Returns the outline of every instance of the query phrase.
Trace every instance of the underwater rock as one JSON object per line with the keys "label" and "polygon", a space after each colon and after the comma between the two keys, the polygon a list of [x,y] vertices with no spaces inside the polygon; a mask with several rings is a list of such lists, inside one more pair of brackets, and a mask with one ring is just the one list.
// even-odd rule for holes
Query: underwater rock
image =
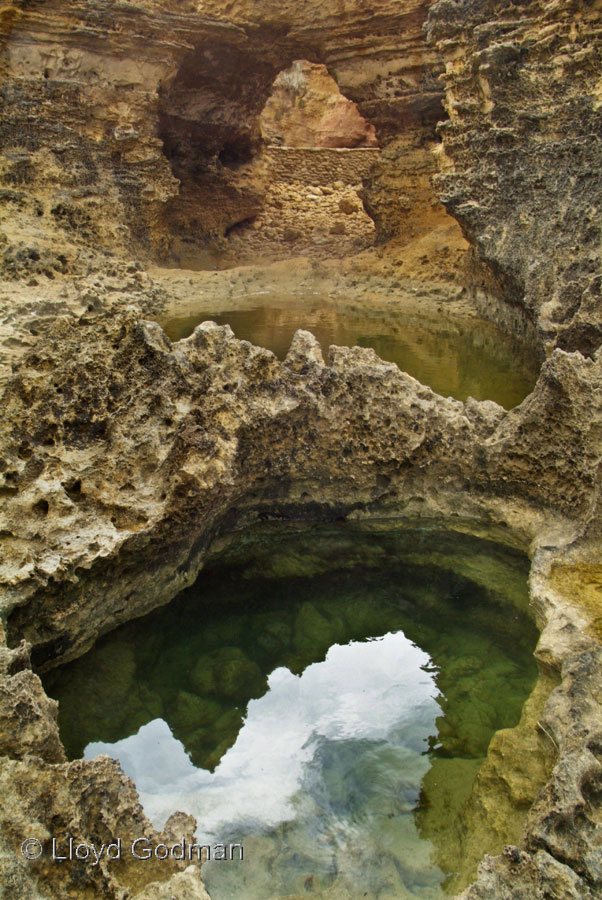
{"label": "underwater rock", "polygon": [[195,692],[202,696],[209,694],[215,693],[216,689],[215,668],[215,661],[213,657],[209,656],[202,656],[196,663],[190,675],[190,682],[191,686]]}
{"label": "underwater rock", "polygon": [[199,726],[210,725],[222,713],[222,708],[216,701],[183,691],[179,691],[177,697],[176,708],[170,716],[175,731],[187,733],[195,731]]}
{"label": "underwater rock", "polygon": [[266,690],[266,680],[257,664],[247,658],[243,651],[236,648],[225,648],[216,655],[216,670],[217,689],[219,694],[230,699],[238,700],[261,695]]}
{"label": "underwater rock", "polygon": [[268,659],[273,658],[285,651],[290,644],[292,636],[292,629],[290,623],[282,618],[275,619],[273,614],[267,613],[264,618],[264,620],[259,622],[259,626],[256,641],[257,646],[264,652]]}
{"label": "underwater rock", "polygon": [[303,604],[296,617],[294,631],[293,645],[298,653],[311,659],[320,658],[335,641],[331,624],[316,608],[313,604],[308,602]]}
{"label": "underwater rock", "polygon": [[138,728],[150,721],[157,718],[164,718],[164,704],[159,694],[150,690],[145,684],[138,683],[132,697],[129,698],[130,709],[129,722],[130,720],[131,733],[135,733]]}
{"label": "underwater rock", "polygon": [[239,647],[223,647],[213,653],[202,657],[196,664],[190,675],[191,686],[201,695],[212,694],[243,703],[252,697],[261,695],[266,689],[266,680],[257,664],[249,659]]}

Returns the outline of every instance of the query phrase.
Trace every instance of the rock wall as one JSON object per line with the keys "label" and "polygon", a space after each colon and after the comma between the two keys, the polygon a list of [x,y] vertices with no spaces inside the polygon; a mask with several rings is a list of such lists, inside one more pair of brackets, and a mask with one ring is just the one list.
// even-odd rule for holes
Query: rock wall
{"label": "rock wall", "polygon": [[295,181],[305,185],[330,186],[337,180],[348,184],[359,183],[366,177],[380,156],[380,151],[376,149],[317,149],[282,147],[267,147],[264,153],[272,181],[285,182]]}
{"label": "rock wall", "polygon": [[356,105],[341,94],[335,81],[328,73],[325,66],[313,64],[303,60],[296,60],[293,65],[279,74],[260,116],[260,125],[262,136],[267,142],[292,147],[315,147],[346,148],[378,146],[374,127],[360,115]]}
{"label": "rock wall", "polygon": [[0,173],[5,186],[25,191],[37,210],[49,218],[65,238],[119,252],[128,251],[169,260],[174,236],[201,245],[260,212],[268,184],[262,165],[254,162],[261,143],[259,117],[277,74],[299,57],[322,63],[385,141],[403,130],[431,134],[441,113],[442,90],[435,78],[442,68],[435,51],[427,47],[421,30],[428,10],[426,2],[385,0],[369,11],[360,3],[295,5],[199,3],[159,4],[146,0],[125,6],[106,2],[71,4],[66,17],[61,0],[17,0],[4,13],[3,96]]}
{"label": "rock wall", "polygon": [[[599,495],[602,356],[592,360],[558,350],[544,365],[535,392],[510,413],[490,402],[444,400],[368,350],[333,348],[326,366],[316,340],[299,331],[285,361],[233,337],[228,328],[205,323],[188,339],[172,346],[157,325],[143,322],[132,312],[112,320],[101,317],[93,323],[58,320],[43,345],[25,355],[3,397],[8,417],[2,434],[4,515],[3,612],[10,646],[25,638],[39,667],[81,654],[99,634],[170,599],[195,578],[212,538],[264,519],[317,521],[334,517],[425,519],[530,546],[536,560],[531,591],[544,633],[537,652],[543,667],[565,677],[538,719],[558,753],[551,781],[536,801],[522,845],[494,863],[487,861],[469,897],[504,897],[507,882],[518,897],[566,896],[556,892],[563,880],[574,884],[574,898],[593,898],[602,886],[596,865],[601,767],[595,753],[602,726],[599,697],[602,652],[581,612],[559,596],[549,576],[552,563],[567,557],[567,546],[581,536],[580,558],[598,549],[584,538]],[[23,684],[24,702],[17,703],[8,684],[0,713],[8,735],[6,771],[25,755],[27,739],[34,754],[21,764],[20,779],[28,785],[28,813],[5,831],[7,871],[25,879],[16,836],[35,820],[35,834],[49,834],[53,815],[68,816],[81,788],[61,759],[53,710],[29,670],[23,646],[13,667]],[[67,896],[74,875],[61,868],[32,866],[24,870],[57,897]],[[36,757],[50,755],[74,793],[42,799],[48,791]],[[78,765],[88,784],[108,777],[106,762]],[[8,816],[17,805],[16,788],[9,779]],[[98,890],[101,872],[91,873],[90,890]],[[127,871],[116,884],[129,884]]]}
{"label": "rock wall", "polygon": [[602,126],[600,95],[601,22],[598,2],[521,2],[500,6],[496,3],[467,0],[440,0],[430,9],[428,35],[445,60],[446,107],[450,119],[439,128],[444,144],[444,171],[436,180],[436,189],[448,210],[459,220],[467,236],[499,280],[501,289],[509,301],[523,306],[544,335],[548,344],[592,354],[602,339],[600,291],[600,239],[602,223],[597,182],[602,159],[598,135]]}
{"label": "rock wall", "polygon": [[418,129],[393,140],[386,146],[370,171],[366,173],[362,195],[367,209],[374,221],[379,240],[393,239],[402,244],[407,243],[420,234],[424,234],[439,227],[448,227],[453,221],[433,193],[432,180],[438,169],[434,140],[425,141],[425,135]]}
{"label": "rock wall", "polygon": [[[230,229],[225,239],[217,245],[222,258],[232,263],[251,264],[261,260],[273,261],[301,256],[335,258],[350,256],[372,245],[375,239],[375,224],[364,210],[362,181],[379,157],[379,151],[370,149],[294,148],[270,146],[262,153],[261,160],[266,168],[268,186],[258,214]],[[185,259],[186,248],[183,244],[181,259]]]}

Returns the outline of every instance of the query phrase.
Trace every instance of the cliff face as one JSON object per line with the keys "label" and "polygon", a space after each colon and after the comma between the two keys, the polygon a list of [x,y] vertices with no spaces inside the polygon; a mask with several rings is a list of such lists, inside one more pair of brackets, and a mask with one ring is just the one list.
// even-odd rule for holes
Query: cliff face
{"label": "cliff face", "polygon": [[510,4],[456,0],[439,0],[429,12],[428,34],[445,61],[446,108],[450,119],[439,127],[444,145],[444,171],[436,180],[436,191],[497,276],[506,297],[524,307],[552,345],[591,354],[602,341],[600,260],[602,213],[598,200],[602,151],[599,139],[602,126],[600,75],[602,27],[598,2],[522,2]]}

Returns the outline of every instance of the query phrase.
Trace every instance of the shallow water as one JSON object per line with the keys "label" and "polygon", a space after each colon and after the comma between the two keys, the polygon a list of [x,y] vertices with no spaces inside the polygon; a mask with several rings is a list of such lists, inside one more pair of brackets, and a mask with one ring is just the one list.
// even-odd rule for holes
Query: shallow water
{"label": "shallow water", "polygon": [[236,336],[273,351],[280,359],[284,358],[296,330],[301,327],[310,331],[319,339],[326,359],[329,345],[372,347],[382,359],[392,362],[440,394],[465,401],[470,395],[479,400],[490,399],[509,409],[521,402],[533,388],[538,375],[539,361],[525,344],[509,336],[492,324],[481,320],[426,313],[418,317],[391,305],[379,311],[373,307],[362,310],[347,308],[343,302],[336,304],[331,297],[316,294],[305,296],[268,293],[244,298],[244,308],[211,310],[207,307],[192,314],[165,318],[161,324],[172,341],[187,337],[201,321],[210,320],[231,326]]}
{"label": "shallow water", "polygon": [[203,872],[214,900],[263,900],[296,894],[348,898],[440,898],[449,873],[439,867],[440,849],[427,838],[433,798],[425,794],[423,780],[436,759],[456,760],[457,791],[445,813],[452,820],[466,797],[495,730],[515,725],[536,675],[532,652],[538,634],[526,611],[526,559],[519,554],[467,537],[424,532],[370,535],[342,527],[307,531],[296,535],[261,534],[244,538],[208,566],[195,584],[167,607],[106,635],[86,656],[45,676],[46,690],[60,701],[59,724],[69,757],[112,754],[135,781],[147,814],[159,828],[176,808],[197,816],[201,843],[243,842],[244,862],[206,863]]}

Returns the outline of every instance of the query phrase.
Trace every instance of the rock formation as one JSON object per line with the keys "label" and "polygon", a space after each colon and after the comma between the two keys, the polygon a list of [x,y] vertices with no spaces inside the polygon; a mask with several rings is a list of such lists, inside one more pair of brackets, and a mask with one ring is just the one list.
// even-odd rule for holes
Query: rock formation
{"label": "rock formation", "polygon": [[[539,737],[551,743],[555,767],[529,812],[520,841],[496,857],[486,857],[464,898],[568,898],[592,900],[602,892],[602,658],[599,603],[601,408],[599,209],[599,8],[589,0],[524,1],[504,8],[479,0],[439,0],[431,8],[413,0],[339,4],[207,2],[65,3],[61,0],[19,0],[1,11],[2,66],[2,348],[6,379],[1,430],[2,524],[0,702],[3,795],[0,864],[11,898],[205,898],[199,871],[182,863],[65,866],[22,860],[18,847],[27,836],[47,843],[57,828],[87,843],[152,833],[129,782],[109,759],[66,763],[58,735],[55,709],[32,670],[82,653],[101,633],[172,598],[196,577],[212,540],[262,519],[427,521],[524,547],[532,556],[531,597],[542,632],[537,654],[543,674],[559,683],[537,710]],[[258,121],[275,76],[297,58],[324,65],[387,147],[364,181],[364,201],[381,239],[394,237],[402,248],[419,233],[430,208],[429,229],[451,220],[430,194],[436,121],[444,117],[439,74],[445,69],[446,108],[436,189],[473,248],[470,290],[492,318],[525,329],[550,351],[532,395],[509,413],[492,402],[446,400],[366,350],[333,348],[326,363],[312,335],[298,331],[285,362],[209,323],[174,345],[149,318],[166,297],[133,256],[171,258],[175,238],[201,242],[260,212],[266,191]],[[177,819],[166,826],[165,841],[194,827]],[[401,217],[399,195],[409,197]]]}
{"label": "rock formation", "polygon": [[279,74],[274,83],[272,91],[260,116],[261,135],[269,142],[292,147],[372,147],[377,145],[374,127],[359,114],[356,104],[343,97],[335,81],[328,73],[325,66],[313,64],[303,60],[296,60],[292,66]]}
{"label": "rock formation", "polygon": [[505,299],[524,307],[551,345],[592,354],[600,343],[600,215],[594,186],[600,166],[599,135],[601,123],[599,68],[601,25],[596,3],[517,3],[500,10],[497,4],[441,0],[430,11],[428,27],[430,41],[437,45],[445,62],[446,106],[450,118],[441,126],[445,167],[436,181],[437,192],[501,283]]}
{"label": "rock formation", "polygon": [[28,3],[17,1],[4,15],[5,80],[2,134],[6,185],[28,185],[28,195],[41,196],[42,209],[68,238],[77,234],[86,245],[100,240],[105,247],[120,250],[126,245],[165,258],[172,252],[174,239],[183,235],[191,242],[222,236],[229,227],[259,214],[267,184],[259,155],[261,140],[259,118],[277,75],[298,58],[321,64],[334,76],[343,95],[358,104],[360,114],[376,128],[378,138],[387,141],[399,134],[419,133],[431,141],[442,110],[441,63],[435,51],[427,46],[421,29],[427,12],[425,3],[387,1],[368,11],[361,2],[350,3],[344,12],[311,1],[303,5],[267,3],[251,7],[243,4],[203,3],[200,11],[193,2],[164,7],[149,0],[125,7],[113,4],[74,4],[66,21],[59,1]]}
{"label": "rock formation", "polygon": [[[312,336],[299,331],[284,364],[265,351],[234,339],[227,327],[200,325],[191,338],[171,347],[158,326],[140,322],[132,312],[113,322],[102,317],[92,324],[58,321],[43,345],[24,357],[4,396],[13,431],[4,437],[6,514],[5,607],[9,645],[24,636],[37,666],[79,655],[102,632],[169,599],[195,578],[211,538],[264,517],[316,519],[344,515],[414,518],[484,523],[488,534],[506,526],[525,546],[530,539],[538,546],[539,570],[559,557],[561,547],[582,532],[596,502],[602,363],[557,351],[544,367],[536,390],[520,408],[507,414],[494,404],[443,400],[391,365],[381,363],[371,351],[334,349],[327,367]],[[542,621],[563,634],[538,650],[546,666],[557,669],[565,653],[568,662],[577,647],[588,674],[576,693],[556,693],[562,714],[546,711],[545,726],[561,749],[567,728],[599,728],[599,710],[582,711],[598,650],[562,607],[554,610],[545,576],[532,586]],[[34,753],[41,740],[53,763],[61,759],[50,704],[37,700]],[[9,689],[3,716],[13,740],[7,749],[12,758],[24,755],[23,716],[30,715],[29,706],[12,703]],[[541,832],[535,844],[541,856],[560,813],[551,798],[535,821]],[[566,795],[568,823],[582,800]],[[567,829],[579,855],[578,819]],[[585,892],[596,873],[585,872],[580,889]],[[584,752],[582,743],[569,743],[566,754]],[[592,756],[588,771],[594,780],[599,767]],[[595,827],[586,812],[580,824]]]}

